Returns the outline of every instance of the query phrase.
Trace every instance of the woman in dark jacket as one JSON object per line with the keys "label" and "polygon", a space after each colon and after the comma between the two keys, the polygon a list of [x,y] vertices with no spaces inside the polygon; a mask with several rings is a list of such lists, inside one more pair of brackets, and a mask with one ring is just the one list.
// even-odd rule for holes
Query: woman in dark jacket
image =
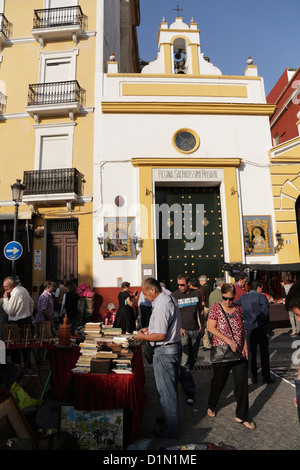
{"label": "woman in dark jacket", "polygon": [[115,318],[114,327],[122,329],[122,334],[129,333],[131,334],[136,328],[136,318],[133,307],[135,301],[138,296],[131,296],[129,292],[130,286],[130,282],[123,282],[121,286],[122,290],[118,296],[119,307]]}

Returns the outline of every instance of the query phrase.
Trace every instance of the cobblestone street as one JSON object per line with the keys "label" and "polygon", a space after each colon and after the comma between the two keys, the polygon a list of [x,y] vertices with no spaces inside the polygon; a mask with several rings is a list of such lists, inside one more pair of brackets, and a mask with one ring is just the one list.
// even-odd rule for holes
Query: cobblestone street
{"label": "cobblestone street", "polygon": [[[233,393],[233,381],[231,375],[228,381],[222,395],[216,417],[210,419],[206,414],[206,409],[212,371],[209,362],[209,352],[200,348],[198,360],[193,373],[197,388],[197,394],[193,405],[186,405],[185,396],[179,386],[180,412],[182,435],[179,441],[154,439],[152,432],[155,426],[155,417],[160,415],[160,409],[155,388],[152,366],[145,364],[146,383],[145,388],[147,401],[141,433],[141,437],[151,440],[151,450],[173,447],[179,445],[211,443],[230,449],[239,450],[300,450],[299,426],[297,412],[294,402],[295,394],[295,386],[284,379],[277,377],[274,384],[264,385],[260,376],[257,384],[252,384],[249,379],[249,393],[250,415],[256,424],[256,429],[251,431],[236,423],[234,419],[235,415],[235,401]],[[291,363],[293,338],[289,335],[290,329],[275,329],[270,339],[270,346],[271,368],[280,367],[293,367],[297,371],[297,366]]]}

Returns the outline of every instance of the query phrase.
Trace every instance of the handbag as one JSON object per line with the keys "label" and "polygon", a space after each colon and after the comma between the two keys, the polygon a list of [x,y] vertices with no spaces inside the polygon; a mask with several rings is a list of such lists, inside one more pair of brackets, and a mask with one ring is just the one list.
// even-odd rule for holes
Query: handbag
{"label": "handbag", "polygon": [[[227,344],[228,345],[223,345],[211,346],[210,351],[210,362],[214,364],[225,364],[237,362],[241,360],[239,353],[236,351],[232,351],[231,347]],[[227,317],[225,312],[222,307],[221,304],[219,304],[229,326],[233,339],[235,340],[233,332],[229,321]]]}

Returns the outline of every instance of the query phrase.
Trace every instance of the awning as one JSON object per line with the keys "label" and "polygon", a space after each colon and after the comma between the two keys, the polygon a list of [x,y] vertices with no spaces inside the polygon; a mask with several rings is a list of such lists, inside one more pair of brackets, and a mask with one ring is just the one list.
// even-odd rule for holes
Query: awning
{"label": "awning", "polygon": [[232,263],[224,263],[222,268],[226,271],[243,271],[247,270],[252,271],[283,271],[281,272],[294,271],[292,272],[299,271],[300,273],[300,263],[275,264],[254,264]]}

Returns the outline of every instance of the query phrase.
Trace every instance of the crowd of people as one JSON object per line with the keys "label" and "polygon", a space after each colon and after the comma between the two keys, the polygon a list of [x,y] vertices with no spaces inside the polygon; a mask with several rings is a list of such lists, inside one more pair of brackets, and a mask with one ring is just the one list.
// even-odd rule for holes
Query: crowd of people
{"label": "crowd of people", "polygon": [[72,274],[68,281],[64,282],[60,280],[56,282],[49,280],[45,281],[40,287],[36,309],[34,309],[34,302],[27,289],[23,287],[17,277],[8,276],[3,281],[0,292],[0,337],[4,337],[4,325],[17,325],[22,338],[24,331],[24,327],[28,326],[32,333],[38,326],[39,322],[53,322],[53,326],[59,326],[63,321],[63,316],[66,314],[71,325],[71,331],[74,335],[76,325],[75,322],[78,312],[78,302],[79,298],[77,281]]}
{"label": "crowd of people", "polygon": [[[227,345],[238,357],[233,363],[212,363],[213,371],[207,405],[207,415],[213,419],[217,413],[219,400],[231,371],[234,379],[234,393],[236,401],[236,413],[235,420],[251,430],[257,427],[249,415],[248,384],[249,379],[254,383],[258,382],[257,352],[259,348],[263,383],[269,384],[274,381],[270,373],[269,348],[269,298],[263,291],[263,284],[258,280],[253,280],[248,287],[248,276],[244,272],[235,274],[235,282],[229,284],[222,277],[216,280],[213,290],[209,287],[207,277],[203,275],[198,278],[199,284],[186,274],[178,274],[177,279],[177,290],[170,292],[164,284],[153,278],[149,278],[143,281],[140,294],[130,291],[130,282],[123,282],[118,298],[118,310],[113,303],[108,305],[108,311],[104,316],[104,323],[121,329],[123,333],[132,333],[137,330],[136,339],[152,345],[154,375],[162,411],[162,416],[157,419],[162,429],[157,435],[161,437],[176,438],[180,436],[180,428],[178,408],[178,383],[182,386],[188,404],[194,404],[196,389],[193,372],[201,343],[205,350]],[[74,332],[80,293],[84,287],[77,285],[77,281],[72,276],[68,283],[47,281],[41,286],[35,314],[33,314],[34,303],[28,292],[17,279],[9,276],[3,282],[0,297],[0,334],[2,338],[5,324],[18,325],[21,334],[23,329],[45,321],[54,321],[56,314],[61,323],[66,312]],[[299,329],[294,326],[294,320],[300,324],[300,284],[282,281],[282,296],[291,321],[292,334],[298,334]],[[300,376],[297,386],[298,402],[300,399]],[[13,362],[20,363],[20,357],[12,357]],[[12,354],[19,354],[19,350],[12,350]],[[140,312],[136,315],[136,306]]]}
{"label": "crowd of people", "polygon": [[[116,314],[114,326],[122,326],[124,332],[132,333],[136,323],[138,331],[136,339],[151,343],[153,350],[153,368],[163,416],[158,419],[161,426],[160,437],[177,438],[180,433],[177,387],[180,383],[186,395],[186,404],[193,404],[196,391],[192,371],[197,359],[199,348],[202,342],[203,348],[207,350],[219,345],[228,345],[232,351],[237,352],[238,358],[235,362],[225,363],[213,363],[213,372],[208,399],[207,414],[210,418],[216,417],[218,402],[232,370],[236,403],[236,412],[235,421],[254,431],[256,425],[249,415],[248,384],[249,379],[254,383],[258,382],[257,352],[259,348],[263,384],[272,384],[275,380],[270,373],[269,344],[269,298],[263,292],[263,283],[258,280],[253,280],[248,287],[248,276],[244,272],[235,274],[235,282],[227,284],[223,278],[217,279],[213,291],[209,288],[206,276],[199,276],[199,285],[185,273],[177,276],[178,291],[169,292],[164,285],[153,278],[146,279],[143,283],[138,303],[139,313],[137,320],[133,308],[138,297],[136,293],[130,295],[130,283],[122,283],[122,294],[119,298],[120,304]],[[286,298],[286,309],[300,319],[300,287],[296,286]],[[126,330],[126,315],[130,316],[130,330]]]}

